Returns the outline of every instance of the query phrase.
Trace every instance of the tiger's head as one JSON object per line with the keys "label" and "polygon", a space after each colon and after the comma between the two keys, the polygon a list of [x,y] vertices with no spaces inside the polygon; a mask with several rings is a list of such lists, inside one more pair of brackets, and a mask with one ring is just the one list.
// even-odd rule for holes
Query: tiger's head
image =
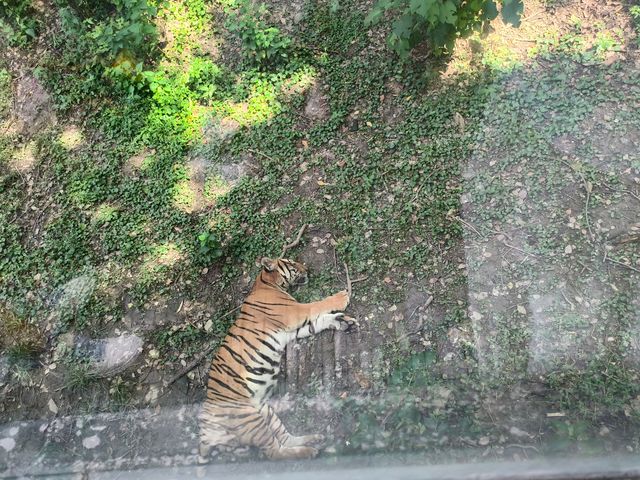
{"label": "tiger's head", "polygon": [[263,257],[260,262],[264,272],[271,277],[270,281],[284,289],[288,289],[294,286],[303,285],[308,282],[307,269],[304,264],[287,259],[282,258],[274,259]]}

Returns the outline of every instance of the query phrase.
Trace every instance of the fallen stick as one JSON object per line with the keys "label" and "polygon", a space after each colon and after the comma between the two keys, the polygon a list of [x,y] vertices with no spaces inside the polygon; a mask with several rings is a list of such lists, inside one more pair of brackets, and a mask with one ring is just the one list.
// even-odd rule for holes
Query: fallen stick
{"label": "fallen stick", "polygon": [[[193,361],[188,364],[177,374],[172,377],[168,382],[164,383],[164,388],[167,388],[192,370],[196,367],[219,346],[215,344],[210,346],[202,353],[197,356]],[[226,317],[234,312],[242,306],[240,305],[229,311],[219,318],[219,320]]]}
{"label": "fallen stick", "polygon": [[347,262],[343,262],[344,268],[345,269],[346,281],[347,285],[346,288],[349,298],[351,298],[352,292],[352,284],[349,273],[348,267],[346,263]]}
{"label": "fallen stick", "polygon": [[345,271],[347,287],[346,289],[349,296],[350,298],[352,294],[352,285],[356,283],[364,281],[368,279],[368,276],[363,276],[352,280],[350,277],[348,267],[345,261],[343,263]]}
{"label": "fallen stick", "polygon": [[302,236],[308,225],[304,224],[300,229],[294,241],[289,244],[285,244],[283,247],[282,252],[279,258],[283,258],[285,253],[290,249],[293,248],[299,244]]}
{"label": "fallen stick", "polygon": [[168,388],[174,383],[195,368],[209,355],[217,348],[217,345],[212,345],[204,352],[199,355],[191,362],[185,367],[177,374],[164,384],[164,388]]}

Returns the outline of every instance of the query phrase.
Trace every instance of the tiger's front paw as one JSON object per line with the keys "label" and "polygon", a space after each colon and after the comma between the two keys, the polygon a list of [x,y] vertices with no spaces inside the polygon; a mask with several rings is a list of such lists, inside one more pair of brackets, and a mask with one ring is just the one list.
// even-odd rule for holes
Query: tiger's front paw
{"label": "tiger's front paw", "polygon": [[343,313],[336,316],[337,326],[337,330],[342,331],[347,331],[351,330],[351,328],[355,326],[359,326],[357,319],[353,318]]}
{"label": "tiger's front paw", "polygon": [[338,311],[346,309],[350,301],[349,293],[345,290],[344,290],[337,293],[332,296],[333,304],[332,311]]}

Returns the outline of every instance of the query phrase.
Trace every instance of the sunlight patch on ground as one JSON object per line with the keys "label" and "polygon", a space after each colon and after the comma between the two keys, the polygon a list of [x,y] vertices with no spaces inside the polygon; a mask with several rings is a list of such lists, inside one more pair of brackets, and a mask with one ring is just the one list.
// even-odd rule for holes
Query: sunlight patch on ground
{"label": "sunlight patch on ground", "polygon": [[132,287],[130,291],[134,298],[139,292],[152,288],[155,294],[148,300],[151,302],[160,300],[164,296],[163,287],[173,284],[172,270],[179,267],[182,262],[186,260],[186,253],[176,243],[170,242],[163,243],[151,246],[134,276]]}
{"label": "sunlight patch on ground", "polygon": [[75,125],[68,125],[63,131],[61,135],[59,140],[62,146],[68,150],[72,150],[78,148],[82,144],[84,140],[83,135],[80,129]]}
{"label": "sunlight patch on ground", "polygon": [[208,10],[208,5],[204,2],[197,0],[173,0],[166,3],[160,11],[157,21],[158,28],[161,33],[161,39],[165,44],[163,51],[164,57],[161,66],[180,64],[187,66],[193,57],[195,53],[204,53],[217,59],[218,53],[214,38],[213,22]]}
{"label": "sunlight patch on ground", "polygon": [[284,82],[281,88],[281,92],[288,97],[305,93],[317,80],[317,71],[313,68],[309,68],[307,69],[303,69],[297,72]]}
{"label": "sunlight patch on ground", "polygon": [[190,213],[194,211],[196,204],[196,197],[197,193],[190,180],[188,179],[184,179],[177,182],[172,189],[172,202],[175,208],[185,212]]}
{"label": "sunlight patch on ground", "polygon": [[284,78],[272,78],[266,77],[255,80],[250,87],[246,100],[241,102],[228,101],[217,103],[214,107],[214,112],[219,116],[226,116],[244,126],[248,126],[267,122],[283,111],[283,101],[294,95],[304,93],[313,85],[317,74],[314,68],[308,66],[304,66]]}
{"label": "sunlight patch on ground", "polygon": [[231,186],[219,175],[216,175],[207,179],[204,186],[204,194],[209,200],[214,200],[225,195],[231,190]]}
{"label": "sunlight patch on ground", "polygon": [[19,134],[19,127],[17,123],[11,118],[7,118],[7,119],[0,121],[0,132],[2,132],[3,136],[10,137]]}
{"label": "sunlight patch on ground", "polygon": [[95,224],[100,224],[107,223],[113,219],[115,215],[118,210],[117,206],[107,203],[103,203],[96,208],[93,213],[91,217],[91,222]]}
{"label": "sunlight patch on ground", "polygon": [[462,39],[457,42],[455,52],[443,75],[444,78],[454,78],[457,74],[474,71],[478,66],[484,66],[495,72],[506,73],[521,66],[531,58],[560,50],[575,55],[577,60],[584,64],[611,61],[613,53],[623,51],[622,31],[607,30],[603,24],[590,17],[588,11],[580,12],[570,5],[560,5],[550,8],[544,2],[532,1],[526,3],[521,26],[517,28],[504,24],[500,18],[493,21],[488,30],[483,33],[476,33],[467,39]]}
{"label": "sunlight patch on ground", "polygon": [[153,158],[154,150],[150,150],[145,148],[142,151],[126,160],[124,164],[123,169],[125,174],[130,177],[134,177],[143,172],[152,164]]}
{"label": "sunlight patch on ground", "polygon": [[21,173],[25,173],[29,171],[34,167],[37,160],[36,155],[36,145],[34,140],[24,145],[17,147],[10,162],[12,168]]}
{"label": "sunlight patch on ground", "polygon": [[181,260],[184,258],[184,252],[173,242],[168,242],[159,244],[152,247],[143,264],[150,267],[157,266],[174,266]]}

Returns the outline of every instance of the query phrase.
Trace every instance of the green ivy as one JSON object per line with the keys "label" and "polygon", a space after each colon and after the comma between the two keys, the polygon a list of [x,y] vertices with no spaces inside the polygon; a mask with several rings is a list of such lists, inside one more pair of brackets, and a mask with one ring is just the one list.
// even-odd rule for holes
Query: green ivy
{"label": "green ivy", "polygon": [[9,43],[15,45],[24,45],[30,40],[36,37],[38,23],[34,16],[31,0],[0,0],[0,37],[6,38]]}
{"label": "green ivy", "polygon": [[112,0],[96,2],[94,16],[85,18],[83,12],[88,9],[87,2],[80,2],[72,0],[59,0],[60,8],[59,12],[66,41],[66,55],[69,62],[78,65],[84,64],[85,77],[93,81],[102,77],[108,79],[111,85],[130,94],[142,86],[142,76],[144,61],[149,59],[156,44],[157,30],[153,22],[158,9],[146,0]]}
{"label": "green ivy", "polygon": [[230,14],[227,27],[230,31],[239,33],[243,46],[243,55],[252,62],[263,67],[271,65],[280,60],[287,58],[291,40],[280,32],[279,28],[268,26],[264,19],[267,11],[265,6],[261,5],[257,8],[248,0],[241,0],[236,11]]}

